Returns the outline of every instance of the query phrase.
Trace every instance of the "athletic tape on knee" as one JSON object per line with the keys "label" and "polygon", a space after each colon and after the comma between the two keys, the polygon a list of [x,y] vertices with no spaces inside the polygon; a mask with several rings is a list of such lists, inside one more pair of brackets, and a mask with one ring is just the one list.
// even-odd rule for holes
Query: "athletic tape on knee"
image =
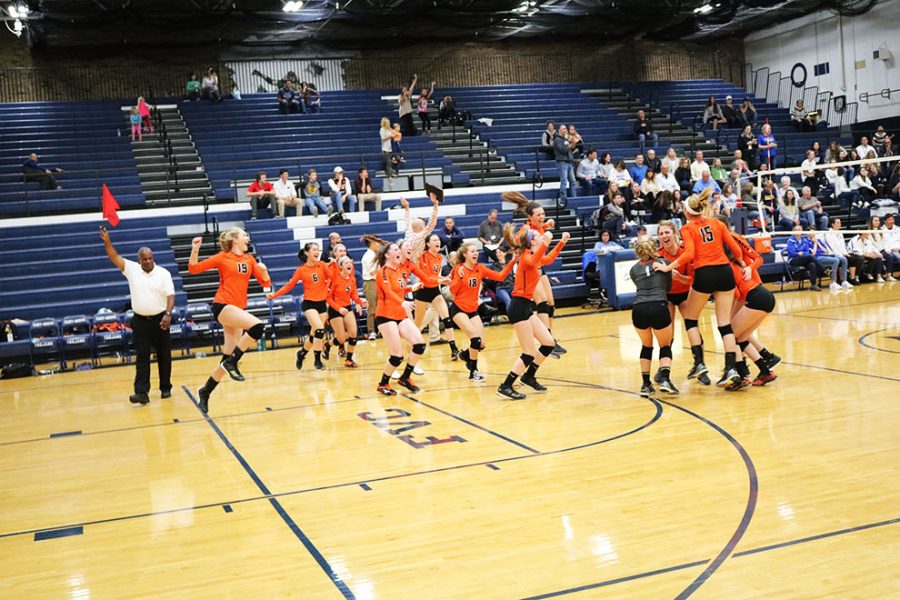
{"label": "athletic tape on knee", "polygon": [[698,327],[698,320],[690,319],[684,319],[684,326],[686,331]]}
{"label": "athletic tape on knee", "polygon": [[550,355],[555,348],[555,345],[541,345],[538,350],[542,356],[546,357]]}
{"label": "athletic tape on knee", "polygon": [[733,334],[733,330],[730,324],[722,326],[720,326],[717,328],[720,334],[723,338],[727,335],[729,334]]}
{"label": "athletic tape on knee", "polygon": [[534,357],[532,355],[525,353],[520,354],[520,358],[526,367],[530,366],[534,361]]}
{"label": "athletic tape on knee", "polygon": [[440,320],[445,329],[453,329],[454,324],[452,318],[448,317]]}
{"label": "athletic tape on knee", "polygon": [[660,359],[667,358],[671,359],[673,356],[672,349],[671,345],[661,346],[659,353]]}
{"label": "athletic tape on knee", "polygon": [[552,307],[550,305],[547,301],[543,301],[537,304],[537,314],[545,314],[550,315],[552,311]]}
{"label": "athletic tape on knee", "polygon": [[246,332],[255,340],[259,340],[264,335],[265,329],[265,325],[262,323],[258,323],[252,327]]}
{"label": "athletic tape on knee", "polygon": [[652,360],[653,352],[653,346],[642,346],[640,354],[640,358],[643,360]]}
{"label": "athletic tape on knee", "polygon": [[402,356],[397,356],[391,355],[388,360],[389,364],[394,367],[397,367],[402,364],[403,359]]}
{"label": "athletic tape on knee", "polygon": [[413,354],[421,355],[425,353],[426,347],[427,347],[425,343],[421,343],[419,344],[413,344],[411,349]]}
{"label": "athletic tape on knee", "polygon": [[319,328],[321,329],[316,329],[314,333],[314,337],[317,339],[323,339],[325,335],[325,329],[323,328]]}
{"label": "athletic tape on knee", "polygon": [[482,338],[478,337],[475,337],[470,339],[470,347],[475,350],[480,351],[484,349]]}

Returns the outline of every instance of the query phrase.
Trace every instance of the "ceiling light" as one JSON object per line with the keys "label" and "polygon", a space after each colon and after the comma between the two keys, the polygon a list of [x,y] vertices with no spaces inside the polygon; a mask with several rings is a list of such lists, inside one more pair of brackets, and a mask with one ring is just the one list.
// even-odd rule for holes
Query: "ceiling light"
{"label": "ceiling light", "polygon": [[303,1],[287,1],[283,6],[283,12],[297,12],[301,9],[303,5]]}
{"label": "ceiling light", "polygon": [[9,5],[8,10],[10,17],[14,18],[14,19],[19,17],[18,7],[14,5]]}
{"label": "ceiling light", "polygon": [[694,14],[705,14],[713,10],[713,6],[711,4],[707,3],[700,7],[696,8],[693,10]]}

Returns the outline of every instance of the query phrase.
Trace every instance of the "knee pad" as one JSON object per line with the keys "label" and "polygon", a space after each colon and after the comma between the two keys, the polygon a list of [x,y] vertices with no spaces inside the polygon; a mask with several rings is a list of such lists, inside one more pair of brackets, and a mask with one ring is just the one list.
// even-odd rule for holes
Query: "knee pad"
{"label": "knee pad", "polygon": [[717,328],[720,334],[723,338],[727,335],[729,334],[733,334],[733,330],[730,324],[722,326],[720,326]]}
{"label": "knee pad", "polygon": [[541,355],[545,357],[549,356],[555,348],[555,345],[541,345],[538,350]]}
{"label": "knee pad", "polygon": [[640,358],[643,360],[652,360],[653,352],[653,346],[642,346],[640,354]]}
{"label": "knee pad", "polygon": [[739,348],[742,352],[746,350],[746,349],[750,343],[748,339],[747,341],[743,341],[738,343]]}
{"label": "knee pad", "polygon": [[248,334],[255,340],[259,340],[264,335],[265,329],[265,325],[262,323],[258,323],[253,326],[248,330]]}
{"label": "knee pad", "polygon": [[448,318],[441,319],[441,323],[444,327],[446,329],[453,329],[454,325],[453,321],[450,317],[446,317]]}
{"label": "knee pad", "polygon": [[426,348],[426,344],[425,343],[421,343],[419,344],[413,344],[411,350],[413,354],[421,355],[425,353]]}
{"label": "knee pad", "polygon": [[660,359],[666,358],[672,359],[673,355],[671,345],[670,345],[660,347],[659,355]]}
{"label": "knee pad", "polygon": [[530,366],[534,361],[534,357],[533,356],[526,353],[521,353],[520,358],[526,367],[526,368]]}
{"label": "knee pad", "polygon": [[325,329],[323,328],[319,328],[321,329],[316,329],[314,333],[314,338],[319,339],[323,339],[325,336]]}
{"label": "knee pad", "polygon": [[389,364],[395,368],[401,365],[403,360],[402,356],[397,356],[391,355],[388,360]]}
{"label": "knee pad", "polygon": [[546,314],[551,318],[554,316],[555,312],[555,306],[553,305],[549,305],[549,309]]}
{"label": "knee pad", "polygon": [[537,314],[547,314],[549,317],[552,313],[552,308],[548,301],[544,301],[537,304]]}
{"label": "knee pad", "polygon": [[475,337],[470,339],[470,347],[475,350],[479,351],[484,349],[482,338],[478,337]]}
{"label": "knee pad", "polygon": [[698,320],[690,319],[684,319],[684,326],[686,331],[698,327]]}

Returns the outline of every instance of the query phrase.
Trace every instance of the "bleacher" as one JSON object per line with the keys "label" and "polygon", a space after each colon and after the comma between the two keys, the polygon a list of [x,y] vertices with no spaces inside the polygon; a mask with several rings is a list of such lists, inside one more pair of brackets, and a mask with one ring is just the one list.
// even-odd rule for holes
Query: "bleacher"
{"label": "bleacher", "polygon": [[[29,102],[0,104],[0,217],[6,218],[25,215],[71,213],[100,210],[100,184],[107,184],[122,208],[138,208],[144,206],[144,198],[127,131],[122,131],[121,101],[94,101],[90,102]],[[37,182],[23,182],[22,165],[32,151],[40,155],[40,163],[65,170],[55,176],[62,189],[41,191]]]}

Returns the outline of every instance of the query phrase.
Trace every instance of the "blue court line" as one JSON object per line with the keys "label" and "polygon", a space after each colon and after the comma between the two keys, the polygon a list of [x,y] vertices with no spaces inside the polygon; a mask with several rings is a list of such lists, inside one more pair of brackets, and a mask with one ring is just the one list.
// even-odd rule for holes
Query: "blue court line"
{"label": "blue court line", "polygon": [[35,542],[44,540],[75,536],[83,535],[83,526],[79,526],[35,532],[34,537]]}
{"label": "blue court line", "polygon": [[864,347],[878,351],[889,353],[900,354],[900,351],[891,350],[879,348],[869,344],[866,341],[867,338],[878,333],[880,333],[889,329],[894,329],[893,328],[885,328],[868,333],[862,336],[858,339],[858,343]]}
{"label": "blue court line", "polygon": [[[267,498],[277,513],[301,542],[345,598],[355,600],[355,596],[349,588],[311,541],[291,517],[236,448],[224,434],[212,418],[204,414],[205,419],[237,460],[260,490]],[[187,386],[181,386],[191,401],[200,410],[199,406]]]}
{"label": "blue court line", "polygon": [[83,431],[79,430],[62,432],[55,433],[51,433],[49,436],[50,439],[65,437],[72,436],[81,435]]}
{"label": "blue court line", "polygon": [[484,465],[493,470],[500,470],[500,467],[497,466],[491,463],[487,463],[489,464]]}
{"label": "blue court line", "polygon": [[233,508],[228,504],[224,504],[222,507],[224,511],[224,512],[229,513],[233,512]]}
{"label": "blue court line", "polygon": [[367,491],[371,491],[372,489],[370,486],[365,483],[362,483],[358,485],[364,490]]}
{"label": "blue court line", "polygon": [[403,392],[402,396],[421,405],[459,421],[503,440],[517,446],[534,454],[541,454],[541,452],[530,447],[524,444],[488,428],[477,424],[469,420],[429,404]]}
{"label": "blue court line", "polygon": [[176,424],[181,422],[180,421],[178,418],[174,418],[172,422]]}

